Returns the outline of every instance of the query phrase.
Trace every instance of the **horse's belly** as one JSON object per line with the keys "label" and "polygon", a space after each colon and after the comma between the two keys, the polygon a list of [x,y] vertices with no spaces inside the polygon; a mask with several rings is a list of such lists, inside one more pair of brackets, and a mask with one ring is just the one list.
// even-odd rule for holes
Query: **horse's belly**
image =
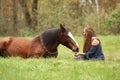
{"label": "horse's belly", "polygon": [[30,47],[29,41],[23,40],[24,41],[19,40],[21,41],[15,40],[9,45],[8,49],[7,47],[7,52],[8,56],[19,56],[25,58],[27,58],[27,55],[29,51]]}

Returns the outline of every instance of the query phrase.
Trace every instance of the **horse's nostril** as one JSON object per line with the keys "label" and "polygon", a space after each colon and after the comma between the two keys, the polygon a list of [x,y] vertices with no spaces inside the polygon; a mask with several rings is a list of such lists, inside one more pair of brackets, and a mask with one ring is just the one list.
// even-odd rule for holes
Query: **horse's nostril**
{"label": "horse's nostril", "polygon": [[77,49],[73,49],[74,52],[79,52],[79,48],[75,48]]}
{"label": "horse's nostril", "polygon": [[76,52],[79,52],[79,48],[76,48]]}

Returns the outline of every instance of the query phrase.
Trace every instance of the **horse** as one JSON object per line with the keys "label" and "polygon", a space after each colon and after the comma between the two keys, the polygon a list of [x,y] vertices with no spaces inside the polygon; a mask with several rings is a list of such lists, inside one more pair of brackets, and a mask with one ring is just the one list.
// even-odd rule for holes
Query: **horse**
{"label": "horse", "polygon": [[58,55],[58,48],[59,44],[61,44],[65,46],[74,52],[79,52],[79,49],[78,44],[75,40],[72,34],[68,28],[64,25],[60,24],[60,26],[56,28],[52,28],[48,29],[41,33],[41,35],[39,35],[33,39],[31,40],[20,37],[6,37],[1,40],[0,41],[0,55],[12,56],[16,57],[19,56],[17,57],[28,58],[34,58],[45,57],[43,58],[50,57],[57,57]]}

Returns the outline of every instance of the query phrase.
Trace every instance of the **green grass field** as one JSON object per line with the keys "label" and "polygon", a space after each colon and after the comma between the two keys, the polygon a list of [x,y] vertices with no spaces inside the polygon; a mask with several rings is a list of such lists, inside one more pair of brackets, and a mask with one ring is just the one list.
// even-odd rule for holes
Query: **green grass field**
{"label": "green grass field", "polygon": [[[45,58],[33,59],[23,59],[19,57],[1,58],[0,59],[0,80],[120,80],[120,43],[120,36],[99,36],[100,41],[101,39],[103,51],[106,59],[104,60],[106,61],[84,61],[82,60],[76,61],[72,58],[74,58],[73,52],[67,48],[61,45],[59,47],[59,54],[57,58],[51,58],[43,59]],[[82,37],[75,37],[79,45],[80,49],[80,51],[82,51],[83,39]]]}

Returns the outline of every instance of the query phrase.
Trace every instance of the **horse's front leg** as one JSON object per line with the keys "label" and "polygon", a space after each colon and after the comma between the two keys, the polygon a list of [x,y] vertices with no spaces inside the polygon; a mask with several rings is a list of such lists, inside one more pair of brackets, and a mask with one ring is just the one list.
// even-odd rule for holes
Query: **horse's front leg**
{"label": "horse's front leg", "polygon": [[57,51],[53,53],[52,56],[53,57],[57,58],[58,54],[58,51]]}
{"label": "horse's front leg", "polygon": [[28,53],[27,58],[36,58],[43,57],[45,53],[45,51],[33,50],[33,52],[31,51]]}
{"label": "horse's front leg", "polygon": [[26,57],[29,58],[39,58],[41,56],[37,53],[32,53],[34,54],[30,54]]}
{"label": "horse's front leg", "polygon": [[47,52],[45,56],[43,57],[48,58],[53,57],[57,58],[58,54],[58,51],[54,51],[56,52]]}

